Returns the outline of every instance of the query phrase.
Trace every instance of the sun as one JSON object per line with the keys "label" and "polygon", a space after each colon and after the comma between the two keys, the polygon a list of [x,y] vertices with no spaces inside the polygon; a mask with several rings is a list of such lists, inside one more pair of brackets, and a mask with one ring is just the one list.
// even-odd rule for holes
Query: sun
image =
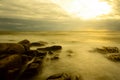
{"label": "sun", "polygon": [[56,3],[63,8],[66,12],[72,16],[77,17],[79,17],[83,19],[90,19],[95,18],[99,16],[109,14],[110,13],[112,9],[110,5],[106,2],[105,2],[98,0],[51,0]]}

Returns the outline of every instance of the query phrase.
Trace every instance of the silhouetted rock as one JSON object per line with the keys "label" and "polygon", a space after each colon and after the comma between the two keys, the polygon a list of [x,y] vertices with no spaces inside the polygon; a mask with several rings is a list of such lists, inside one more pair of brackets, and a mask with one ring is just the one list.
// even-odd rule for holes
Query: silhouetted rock
{"label": "silhouetted rock", "polygon": [[23,40],[19,42],[18,43],[23,45],[26,51],[29,51],[30,49],[30,41],[25,39],[26,40]]}
{"label": "silhouetted rock", "polygon": [[38,48],[37,50],[41,50],[48,51],[52,51],[61,50],[62,48],[62,46],[54,45],[54,46],[42,48]]}
{"label": "silhouetted rock", "polygon": [[49,43],[41,41],[40,41],[38,42],[34,42],[29,45],[31,46],[44,46]]}

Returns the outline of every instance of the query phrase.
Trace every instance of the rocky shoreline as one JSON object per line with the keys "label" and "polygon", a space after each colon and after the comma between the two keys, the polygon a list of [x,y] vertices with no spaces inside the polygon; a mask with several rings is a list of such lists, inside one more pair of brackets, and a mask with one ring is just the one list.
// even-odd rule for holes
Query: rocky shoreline
{"label": "rocky shoreline", "polygon": [[[60,45],[52,45],[48,46],[47,44],[49,43],[43,41],[37,42],[31,42],[28,40],[23,40],[17,43],[0,43],[0,79],[3,80],[31,80],[30,78],[34,77],[35,75],[39,74],[40,71],[42,71],[43,67],[44,60],[47,55],[51,56],[50,59],[51,60],[59,60],[60,58],[58,53],[56,52],[62,50],[62,46]],[[104,47],[96,48],[95,48],[89,52],[95,52],[103,54],[106,58],[115,62],[118,61],[116,62],[120,61],[120,51],[118,47],[109,47],[102,46]],[[48,76],[49,77],[45,79],[47,80],[84,80],[81,75],[77,74],[77,75],[70,74],[65,72],[61,72],[63,73],[59,73]],[[68,50],[65,52],[70,53],[66,56],[70,57],[75,53],[71,50]],[[35,49],[30,49],[33,47],[38,47]]]}
{"label": "rocky shoreline", "polygon": [[[5,80],[18,80],[26,78],[26,80],[31,77],[35,75],[41,70],[42,70],[42,64],[44,59],[47,54],[52,55],[56,54],[53,52],[55,51],[62,50],[62,46],[58,45],[54,45],[40,48],[42,47],[40,46],[44,46],[48,43],[44,42],[34,42],[32,43],[28,40],[23,40],[17,43],[0,43],[0,79]],[[56,55],[52,57],[51,60],[54,60],[59,59],[59,55]],[[38,46],[40,47],[35,50],[31,50],[32,45],[33,46],[37,46],[38,48]]]}

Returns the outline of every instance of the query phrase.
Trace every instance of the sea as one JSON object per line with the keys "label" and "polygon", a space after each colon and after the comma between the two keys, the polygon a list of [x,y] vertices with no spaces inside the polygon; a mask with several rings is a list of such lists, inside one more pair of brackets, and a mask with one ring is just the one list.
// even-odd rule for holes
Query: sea
{"label": "sea", "polygon": [[[118,47],[120,50],[120,31],[50,31],[44,32],[46,31],[36,32],[13,32],[5,31],[7,32],[1,31],[0,34],[0,43],[16,43],[22,40],[26,39],[30,41],[31,42],[36,42],[43,41],[48,43],[47,46],[54,45],[58,45],[62,46],[62,49],[59,53],[58,51],[59,57],[59,59],[55,60],[51,60],[49,55],[47,56],[46,57],[43,63],[43,66],[38,75],[37,75],[33,78],[30,80],[45,80],[50,76],[54,74],[63,73],[68,73],[72,75],[79,75],[83,78],[79,80],[120,80],[120,62],[115,62],[106,58],[103,54],[96,52],[91,52],[96,48],[100,48],[104,46],[107,47]],[[38,47],[34,47],[31,49],[35,49]]]}

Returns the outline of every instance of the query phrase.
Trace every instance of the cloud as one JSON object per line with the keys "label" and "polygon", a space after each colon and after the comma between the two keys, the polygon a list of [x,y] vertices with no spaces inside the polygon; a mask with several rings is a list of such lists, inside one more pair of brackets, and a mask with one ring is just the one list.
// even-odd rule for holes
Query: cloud
{"label": "cloud", "polygon": [[16,0],[18,1],[14,0],[4,0],[6,1],[1,1],[0,10],[0,16],[9,17],[13,17],[11,18],[16,17],[23,18],[42,19],[46,18],[49,19],[57,19],[55,20],[63,19],[68,17],[61,8],[54,4],[49,1],[37,0]]}
{"label": "cloud", "polygon": [[103,0],[109,2],[110,6],[111,4],[113,8],[113,12],[109,15],[101,20],[84,20],[86,21],[76,18],[72,18],[62,9],[56,4],[51,2],[50,0],[0,0],[0,30],[4,30],[19,31],[41,31],[58,30],[56,31],[65,30],[85,30],[93,29],[96,30],[116,30],[114,31],[120,30],[120,26],[119,28],[120,22],[120,11],[119,7],[120,5],[120,1],[118,0]]}

